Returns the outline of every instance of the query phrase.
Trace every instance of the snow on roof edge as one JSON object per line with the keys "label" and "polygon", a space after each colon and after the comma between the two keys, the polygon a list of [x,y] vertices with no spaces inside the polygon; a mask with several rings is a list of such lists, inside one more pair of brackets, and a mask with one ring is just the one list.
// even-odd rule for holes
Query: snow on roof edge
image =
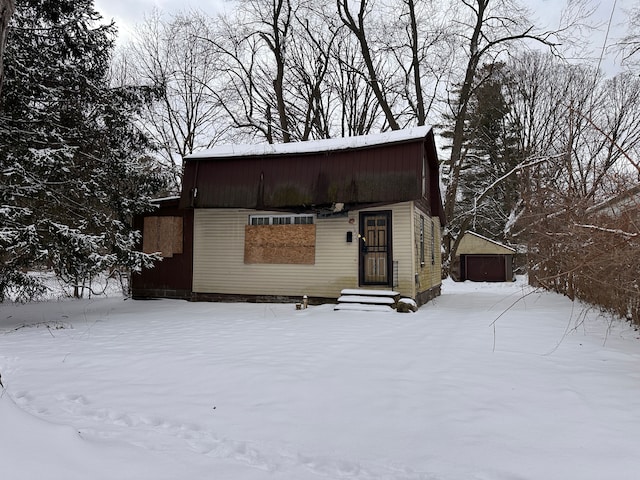
{"label": "snow on roof edge", "polygon": [[634,201],[637,201],[636,198],[640,199],[640,184],[627,189],[622,192],[615,195],[590,207],[585,211],[588,213],[592,213],[602,211],[608,208],[615,209],[621,205],[626,206],[626,204],[633,205]]}
{"label": "snow on roof edge", "polygon": [[159,203],[164,201],[179,200],[180,200],[181,197],[178,195],[173,195],[175,196],[170,196],[158,198],[151,199],[151,202],[154,203]]}
{"label": "snow on roof edge", "polygon": [[187,155],[185,159],[193,160],[215,158],[223,158],[253,156],[262,156],[292,154],[301,154],[361,148],[389,143],[395,143],[425,138],[432,126],[420,126],[375,134],[327,139],[305,141],[276,144],[242,144],[238,145],[230,144],[217,146]]}

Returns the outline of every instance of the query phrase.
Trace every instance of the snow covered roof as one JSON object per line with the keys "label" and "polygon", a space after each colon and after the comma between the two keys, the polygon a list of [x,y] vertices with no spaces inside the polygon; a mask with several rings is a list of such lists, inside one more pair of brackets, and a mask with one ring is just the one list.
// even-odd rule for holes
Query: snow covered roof
{"label": "snow covered roof", "polygon": [[626,210],[636,207],[640,204],[640,185],[637,185],[601,202],[587,209],[587,213],[598,213],[603,212],[612,215],[619,215]]}
{"label": "snow covered roof", "polygon": [[464,235],[471,235],[490,243],[511,251],[514,253],[516,252],[516,249],[491,239],[472,231],[466,231]]}
{"label": "snow covered roof", "polygon": [[191,160],[219,158],[279,155],[312,153],[354,149],[386,144],[403,142],[425,138],[431,129],[431,126],[421,126],[375,134],[347,137],[277,144],[268,144],[220,145],[188,155],[185,159]]}

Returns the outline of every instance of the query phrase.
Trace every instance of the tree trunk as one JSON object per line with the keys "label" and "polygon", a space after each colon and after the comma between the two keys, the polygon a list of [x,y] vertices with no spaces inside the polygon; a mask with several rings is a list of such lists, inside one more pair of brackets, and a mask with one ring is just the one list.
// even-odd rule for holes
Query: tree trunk
{"label": "tree trunk", "polygon": [[2,87],[4,73],[3,68],[3,63],[4,54],[8,33],[8,25],[15,9],[14,0],[0,0],[0,94]]}
{"label": "tree trunk", "polygon": [[414,0],[407,0],[407,4],[409,9],[411,37],[412,64],[415,88],[418,126],[426,125],[426,115],[424,107],[424,102],[421,82],[420,63],[418,52],[419,44],[418,40],[417,21],[415,11],[415,4]]}
{"label": "tree trunk", "polygon": [[388,123],[391,130],[398,130],[400,127],[396,120],[388,101],[380,86],[375,67],[372,58],[364,26],[364,20],[367,1],[363,0],[360,3],[360,8],[358,13],[357,22],[352,16],[348,6],[348,0],[337,0],[337,4],[338,12],[342,21],[353,33],[356,37],[360,45],[362,54],[369,76],[368,80]]}
{"label": "tree trunk", "polygon": [[[465,140],[464,131],[468,108],[468,103],[471,97],[473,83],[480,60],[479,45],[484,19],[485,10],[489,0],[478,0],[476,21],[470,41],[469,48],[469,57],[462,86],[460,91],[455,118],[455,123],[452,141],[451,153],[449,161],[449,180],[445,194],[445,217],[449,219],[454,218],[459,179],[463,164],[462,151]],[[455,255],[455,250],[449,250],[452,238],[450,234],[446,234],[445,252],[448,259]],[[457,242],[454,242],[454,249],[457,247]]]}
{"label": "tree trunk", "polygon": [[[292,8],[288,0],[279,0],[273,3],[273,20],[271,38],[266,35],[262,35],[263,39],[266,41],[274,56],[276,64],[276,77],[273,81],[273,86],[276,99],[276,105],[283,144],[291,142],[288,117],[285,100],[284,84],[285,68],[285,51],[288,33],[290,27]],[[282,27],[279,22],[283,17]]]}

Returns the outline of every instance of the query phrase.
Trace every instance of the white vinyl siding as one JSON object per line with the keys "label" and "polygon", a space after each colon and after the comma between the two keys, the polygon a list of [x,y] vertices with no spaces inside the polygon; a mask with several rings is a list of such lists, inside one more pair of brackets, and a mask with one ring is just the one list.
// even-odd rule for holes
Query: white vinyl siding
{"label": "white vinyl siding", "polygon": [[410,297],[414,296],[413,244],[412,223],[413,202],[407,202],[403,203],[392,205],[392,223],[393,261],[398,263],[398,286],[393,289],[400,292],[403,296]]}
{"label": "white vinyl siding", "polygon": [[[346,243],[346,233],[352,226],[345,217],[326,219],[316,219],[316,252],[314,265],[270,264],[244,264],[244,234],[249,214],[258,216],[263,213],[247,210],[215,209],[196,209],[194,220],[194,267],[193,290],[198,293],[299,296],[306,295],[320,297],[337,298],[341,289],[357,287],[358,270],[357,265],[357,242]],[[267,217],[271,212],[264,212]]]}
{"label": "white vinyl siding", "polygon": [[[337,298],[343,288],[359,288],[358,277],[358,224],[359,211],[352,211],[346,216],[314,219],[316,226],[315,265],[283,264],[244,264],[244,239],[245,229],[250,215],[269,216],[275,213],[241,209],[196,209],[194,213],[194,247],[193,292],[200,293],[238,294],[247,295],[300,296],[305,295],[317,297]],[[413,205],[411,201],[391,206],[368,209],[362,211],[392,210],[392,226],[393,260],[398,262],[398,289],[403,295],[413,296],[414,275],[412,245],[413,237],[411,232]],[[347,232],[351,232],[353,241],[346,242]]]}
{"label": "white vinyl siding", "polygon": [[[416,288],[416,293],[428,290],[433,287],[441,284],[441,264],[440,237],[440,225],[438,217],[430,217],[425,214],[416,208],[414,213],[415,249],[416,253],[414,263],[418,281]],[[424,260],[422,257],[422,253],[421,249],[424,249]],[[424,229],[421,228],[424,223]]]}

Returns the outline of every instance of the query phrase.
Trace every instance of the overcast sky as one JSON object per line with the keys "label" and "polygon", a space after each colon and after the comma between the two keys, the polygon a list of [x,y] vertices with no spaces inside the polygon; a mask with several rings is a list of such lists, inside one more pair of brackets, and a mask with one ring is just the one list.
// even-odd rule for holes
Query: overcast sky
{"label": "overcast sky", "polygon": [[[143,21],[145,14],[149,12],[155,7],[167,13],[194,8],[198,9],[210,14],[214,14],[232,6],[231,2],[224,0],[95,0],[96,7],[106,20],[114,19],[120,31],[121,41],[126,41],[135,26]],[[592,56],[597,57],[601,50],[610,16],[614,13],[608,40],[609,45],[615,42],[626,30],[625,19],[625,11],[636,5],[640,4],[640,0],[593,0],[593,4],[596,11],[593,20],[601,25],[599,31],[590,33],[590,48]],[[558,26],[562,9],[566,2],[561,0],[527,0],[522,2],[530,8],[540,21],[539,26],[546,28],[553,28]],[[605,57],[602,67],[607,71],[614,74],[617,70],[616,59],[610,54]]]}

